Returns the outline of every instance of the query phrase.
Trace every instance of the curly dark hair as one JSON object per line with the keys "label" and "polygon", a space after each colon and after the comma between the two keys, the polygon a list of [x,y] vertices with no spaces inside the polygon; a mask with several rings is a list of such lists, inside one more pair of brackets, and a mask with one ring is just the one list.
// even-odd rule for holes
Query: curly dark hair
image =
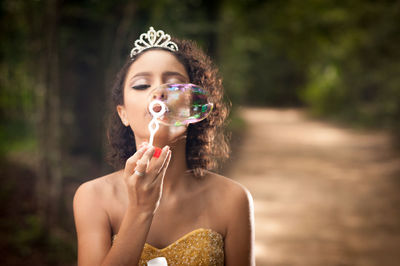
{"label": "curly dark hair", "polygon": [[[216,68],[209,57],[192,41],[173,38],[173,41],[178,45],[179,51],[173,53],[176,57],[184,66],[190,78],[190,82],[199,85],[208,91],[213,100],[214,107],[210,115],[205,119],[200,122],[193,124],[189,124],[187,131],[186,148],[186,161],[188,169],[192,170],[195,176],[200,177],[205,175],[205,170],[209,170],[216,169],[223,160],[229,157],[229,150],[228,140],[224,130],[225,122],[229,112],[230,106],[224,99],[224,91],[221,79]],[[107,133],[108,138],[111,148],[108,155],[108,162],[117,169],[123,168],[127,159],[136,152],[136,148],[134,134],[130,127],[123,125],[115,109],[116,105],[123,105],[123,90],[127,73],[131,64],[144,52],[141,52],[134,59],[128,58],[126,62],[118,74],[112,89],[112,97],[113,111],[110,117]],[[163,49],[161,48],[150,48],[153,49]]]}

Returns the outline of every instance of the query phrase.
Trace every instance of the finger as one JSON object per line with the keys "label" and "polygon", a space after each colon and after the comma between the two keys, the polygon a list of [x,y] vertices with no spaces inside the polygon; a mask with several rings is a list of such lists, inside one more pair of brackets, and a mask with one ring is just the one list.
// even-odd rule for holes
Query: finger
{"label": "finger", "polygon": [[170,152],[172,151],[168,149],[164,151],[164,155],[162,159],[159,163],[161,162],[159,168],[155,168],[154,171],[156,171],[156,174],[154,175],[153,182],[157,182],[157,180],[161,179],[164,177],[166,170],[168,167],[172,152]]}
{"label": "finger", "polygon": [[168,146],[164,146],[163,149],[161,149],[160,148],[161,152],[158,158],[154,158],[152,163],[151,164],[149,171],[153,171],[154,173],[159,174],[161,168],[169,150],[170,150],[170,147]]}
{"label": "finger", "polygon": [[[139,172],[140,173],[146,173],[149,162],[152,157],[154,153],[155,149],[153,146],[150,146],[144,153],[142,157],[137,161],[136,166],[134,170]],[[139,176],[141,175],[139,174],[138,174]]]}
{"label": "finger", "polygon": [[[167,171],[172,155],[172,154],[171,150],[169,150],[166,157],[163,165],[158,176],[159,176],[158,180],[161,182],[163,182],[163,180],[165,177],[166,169]],[[156,181],[157,183],[157,180]]]}
{"label": "finger", "polygon": [[140,148],[136,153],[129,158],[127,160],[125,166],[124,173],[129,176],[130,175],[132,175],[136,166],[137,162],[143,155],[147,149],[149,147],[143,146],[145,147]]}
{"label": "finger", "polygon": [[157,174],[158,174],[166,167],[168,167],[169,160],[172,152],[171,151],[169,148],[167,149],[165,149],[167,150],[163,152],[165,152],[165,156],[162,157],[160,161],[161,161],[161,165],[159,169]]}
{"label": "finger", "polygon": [[166,158],[162,167],[162,171],[163,173],[161,174],[165,175],[165,173],[169,165],[172,155],[172,154],[171,150],[169,150]]}
{"label": "finger", "polygon": [[148,143],[147,142],[143,142],[139,145],[139,149],[143,147],[148,145]]}

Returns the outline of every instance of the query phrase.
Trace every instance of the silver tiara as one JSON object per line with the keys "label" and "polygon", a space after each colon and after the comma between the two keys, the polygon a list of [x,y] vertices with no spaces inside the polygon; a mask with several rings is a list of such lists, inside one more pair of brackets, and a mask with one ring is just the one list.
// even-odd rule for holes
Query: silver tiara
{"label": "silver tiara", "polygon": [[156,47],[161,48],[165,48],[171,51],[178,51],[178,47],[177,44],[171,41],[171,37],[169,34],[165,34],[162,30],[155,31],[153,27],[150,27],[149,31],[147,33],[143,33],[141,34],[139,39],[137,39],[134,43],[134,48],[132,49],[130,55],[132,59],[135,55],[136,55],[147,49]]}

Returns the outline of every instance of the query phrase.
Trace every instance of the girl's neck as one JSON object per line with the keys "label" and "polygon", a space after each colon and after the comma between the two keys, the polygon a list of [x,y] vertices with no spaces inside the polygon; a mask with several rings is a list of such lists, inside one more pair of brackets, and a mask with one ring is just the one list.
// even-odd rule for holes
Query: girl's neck
{"label": "girl's neck", "polygon": [[181,139],[170,146],[172,154],[171,155],[171,159],[164,178],[163,191],[163,197],[165,196],[167,198],[172,197],[177,194],[180,189],[184,189],[187,184],[188,178],[185,178],[188,173],[188,169],[186,161],[186,139]]}

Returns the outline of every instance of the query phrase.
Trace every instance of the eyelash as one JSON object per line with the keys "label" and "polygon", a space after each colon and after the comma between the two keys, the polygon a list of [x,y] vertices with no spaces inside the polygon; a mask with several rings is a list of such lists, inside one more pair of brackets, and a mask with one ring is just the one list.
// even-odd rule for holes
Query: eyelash
{"label": "eyelash", "polygon": [[133,89],[140,90],[144,90],[150,87],[150,85],[143,84],[143,85],[132,86]]}

